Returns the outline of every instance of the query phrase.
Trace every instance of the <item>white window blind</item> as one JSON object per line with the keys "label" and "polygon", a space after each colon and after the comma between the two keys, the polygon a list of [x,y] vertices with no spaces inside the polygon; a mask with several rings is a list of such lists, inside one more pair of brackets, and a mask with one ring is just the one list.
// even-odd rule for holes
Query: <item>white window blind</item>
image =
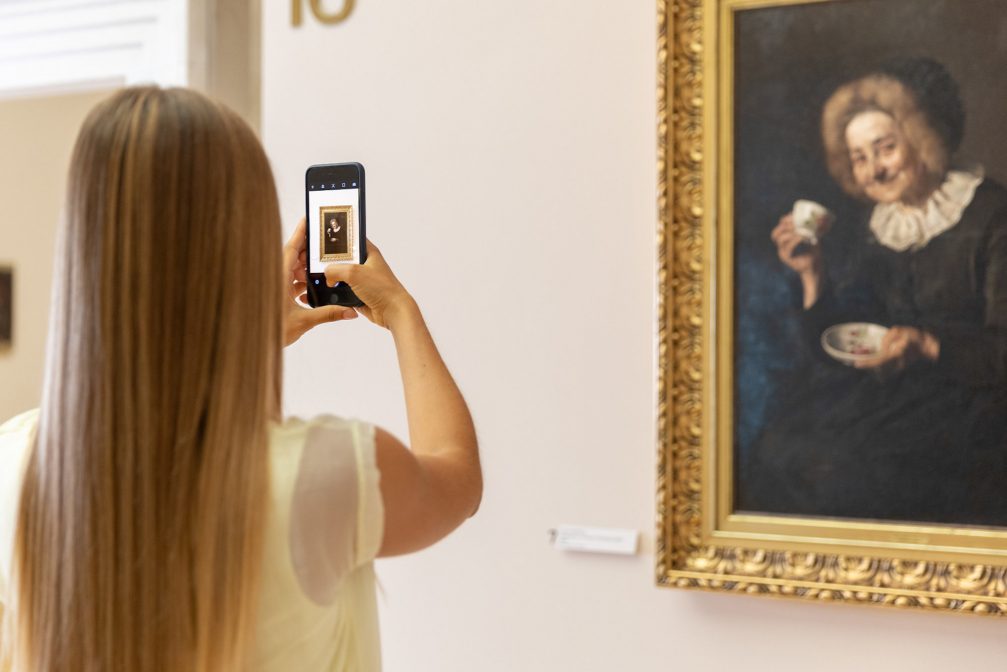
{"label": "white window blind", "polygon": [[187,0],[0,0],[0,97],[7,97],[140,83],[157,83],[163,85],[183,85],[187,83]]}

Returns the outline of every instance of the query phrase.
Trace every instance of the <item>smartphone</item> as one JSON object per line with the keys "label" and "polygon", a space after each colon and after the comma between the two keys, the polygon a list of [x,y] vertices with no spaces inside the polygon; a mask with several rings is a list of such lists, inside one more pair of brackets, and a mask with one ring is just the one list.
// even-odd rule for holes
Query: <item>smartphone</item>
{"label": "smartphone", "polygon": [[329,264],[365,263],[366,259],[365,169],[360,163],[316,164],[308,168],[305,175],[307,276],[308,280],[307,294],[309,303],[312,307],[327,305],[360,306],[364,304],[344,282],[332,287],[327,286],[324,271]]}

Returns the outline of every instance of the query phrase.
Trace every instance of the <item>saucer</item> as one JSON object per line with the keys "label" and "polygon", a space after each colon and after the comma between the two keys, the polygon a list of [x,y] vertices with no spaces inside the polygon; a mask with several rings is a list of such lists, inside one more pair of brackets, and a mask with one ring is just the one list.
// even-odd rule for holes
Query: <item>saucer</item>
{"label": "saucer", "polygon": [[880,352],[881,342],[888,330],[886,327],[871,323],[859,322],[836,324],[828,328],[822,333],[821,340],[822,346],[826,353],[838,361],[850,365],[877,357]]}

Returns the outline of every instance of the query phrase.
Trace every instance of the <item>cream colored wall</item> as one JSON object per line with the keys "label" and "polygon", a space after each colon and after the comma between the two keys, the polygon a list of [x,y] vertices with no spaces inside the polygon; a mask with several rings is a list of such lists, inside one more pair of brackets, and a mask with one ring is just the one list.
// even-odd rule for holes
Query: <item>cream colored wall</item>
{"label": "cream colored wall", "polygon": [[0,353],[0,420],[25,410],[39,405],[52,269],[52,256],[56,227],[64,196],[66,173],[74,140],[80,125],[90,108],[106,94],[101,91],[47,97],[0,100],[0,265],[12,264],[15,268],[13,349]]}
{"label": "cream colored wall", "polygon": [[[430,0],[395,3],[359,0],[351,20],[337,27],[289,27],[289,0],[264,2],[263,132],[279,183],[288,229],[303,212],[302,173],[311,162],[358,160],[367,165],[369,231],[423,307],[438,340],[472,407],[485,453],[486,495],[480,515],[444,544],[414,556],[380,562],[384,649],[389,672],[661,671],[666,670],[945,670],[1000,665],[1007,650],[1007,629],[993,620],[669,590],[654,587],[653,533],[655,460],[654,261],[655,235],[655,5],[649,0],[616,3],[599,0]],[[330,411],[373,419],[403,436],[407,430],[389,336],[359,321],[311,333],[287,353],[287,410],[301,415]],[[626,527],[644,531],[644,553],[634,558],[562,554],[548,547],[546,530],[560,522]]]}

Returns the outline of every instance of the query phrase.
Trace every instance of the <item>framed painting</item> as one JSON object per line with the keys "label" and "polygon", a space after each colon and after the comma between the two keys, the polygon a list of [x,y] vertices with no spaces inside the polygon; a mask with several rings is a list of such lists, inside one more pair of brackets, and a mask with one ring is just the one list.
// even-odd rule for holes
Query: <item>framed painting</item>
{"label": "framed painting", "polygon": [[319,215],[320,229],[321,253],[320,257],[321,261],[345,261],[353,259],[354,215],[352,206],[322,206]]}
{"label": "framed painting", "polygon": [[10,348],[13,340],[13,268],[0,265],[0,351]]}
{"label": "framed painting", "polygon": [[1007,135],[1000,121],[1006,108],[1007,18],[1000,0],[659,0],[659,332],[657,581],[659,585],[959,612],[1007,614],[1007,181]]}

